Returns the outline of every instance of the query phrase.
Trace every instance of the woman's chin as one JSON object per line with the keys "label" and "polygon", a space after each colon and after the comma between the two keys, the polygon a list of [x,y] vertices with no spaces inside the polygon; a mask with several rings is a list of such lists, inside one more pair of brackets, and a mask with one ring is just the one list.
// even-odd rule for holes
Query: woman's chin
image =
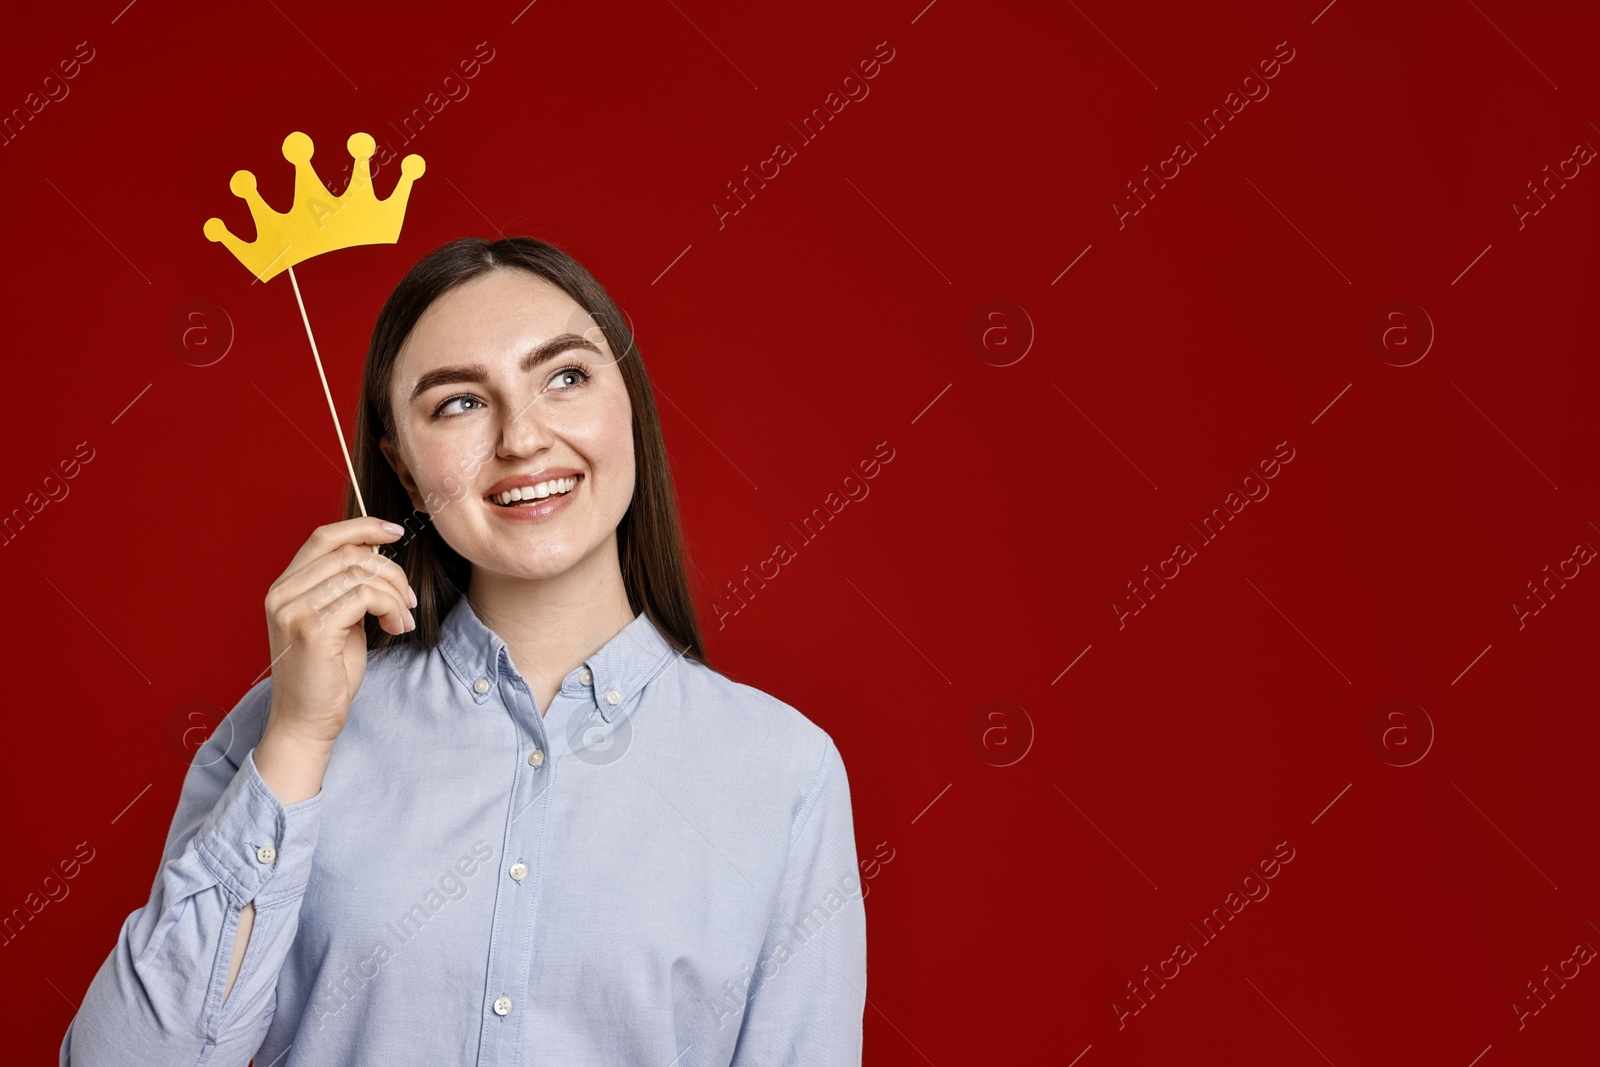
{"label": "woman's chin", "polygon": [[474,563],[474,571],[494,575],[497,580],[545,581],[565,575],[575,567],[581,558],[580,553],[567,551],[539,552],[537,557],[509,555],[503,546],[498,546],[494,551],[478,553],[477,558],[483,560],[480,564],[470,556],[465,557]]}

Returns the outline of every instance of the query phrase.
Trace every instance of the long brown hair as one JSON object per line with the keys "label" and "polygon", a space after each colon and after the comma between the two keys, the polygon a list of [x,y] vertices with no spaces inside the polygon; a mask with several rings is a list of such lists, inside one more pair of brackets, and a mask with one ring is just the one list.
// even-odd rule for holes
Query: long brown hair
{"label": "long brown hair", "polygon": [[[617,530],[620,568],[631,610],[645,613],[683,654],[707,665],[691,598],[675,492],[651,385],[628,323],[606,291],[581,264],[555,246],[524,235],[493,240],[467,236],[438,247],[413,266],[387,298],[375,322],[364,369],[352,460],[367,513],[404,525],[406,534],[379,549],[402,565],[417,596],[416,629],[396,636],[383,630],[371,613],[364,618],[369,652],[409,646],[427,649],[437,644],[442,620],[465,594],[472,566],[443,540],[427,511],[418,510],[379,447],[380,436],[396,437],[388,390],[400,349],[425,310],[442,295],[466,281],[497,269],[523,269],[559,287],[593,318],[602,331],[621,372],[631,404],[636,473],[634,494]],[[353,487],[347,491],[346,519],[362,515]]]}

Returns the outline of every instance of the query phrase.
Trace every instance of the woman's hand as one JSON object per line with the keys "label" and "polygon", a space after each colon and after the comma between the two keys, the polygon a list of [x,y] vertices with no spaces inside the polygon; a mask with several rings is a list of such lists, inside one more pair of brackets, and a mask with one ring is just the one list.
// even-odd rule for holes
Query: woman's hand
{"label": "woman's hand", "polygon": [[273,667],[270,710],[266,733],[280,738],[330,749],[345,725],[349,707],[365,674],[368,650],[363,620],[368,613],[376,615],[383,630],[397,635],[416,628],[410,609],[418,603],[401,566],[370,547],[402,536],[377,517],[359,517],[318,527],[269,589],[265,602]]}

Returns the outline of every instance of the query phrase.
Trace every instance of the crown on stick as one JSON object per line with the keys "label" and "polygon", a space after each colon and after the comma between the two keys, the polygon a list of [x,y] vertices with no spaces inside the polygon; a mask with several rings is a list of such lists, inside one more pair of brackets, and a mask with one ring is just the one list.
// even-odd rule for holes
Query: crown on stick
{"label": "crown on stick", "polygon": [[230,191],[247,202],[255,223],[257,238],[252,244],[241,241],[218,217],[206,220],[203,233],[210,241],[220,242],[262,282],[294,265],[326,252],[359,245],[397,242],[413,182],[425,172],[424,158],[412,153],[401,160],[401,176],[388,199],[380,201],[374,196],[368,162],[375,149],[375,140],[367,133],[352,134],[346,145],[355,162],[349,184],[342,196],[331,195],[310,162],[315,148],[309,135],[296,131],[284,138],[282,156],[296,167],[294,203],[286,214],[272,210],[259,195],[254,174],[247,170],[236,171],[230,181]]}

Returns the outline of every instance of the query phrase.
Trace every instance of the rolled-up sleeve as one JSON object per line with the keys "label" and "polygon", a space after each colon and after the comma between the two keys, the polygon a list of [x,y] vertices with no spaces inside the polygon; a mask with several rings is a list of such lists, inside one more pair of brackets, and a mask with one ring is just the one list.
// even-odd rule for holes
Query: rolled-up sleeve
{"label": "rolled-up sleeve", "polygon": [[[108,1065],[245,1067],[259,1047],[274,1011],[276,981],[294,939],[318,836],[322,794],[285,807],[262,780],[252,757],[269,708],[269,678],[251,689],[204,743],[190,764],[148,902],[125,918],[115,946],[96,974],[60,1045],[60,1067],[100,1067]],[[256,911],[246,953],[230,993],[226,983],[242,907],[253,900]]]}
{"label": "rolled-up sleeve", "polygon": [[863,1015],[866,992],[866,941],[864,895],[857,859],[849,785],[844,764],[830,737],[792,831],[787,870],[757,967],[749,985],[744,1016],[730,1067],[860,1067]]}

